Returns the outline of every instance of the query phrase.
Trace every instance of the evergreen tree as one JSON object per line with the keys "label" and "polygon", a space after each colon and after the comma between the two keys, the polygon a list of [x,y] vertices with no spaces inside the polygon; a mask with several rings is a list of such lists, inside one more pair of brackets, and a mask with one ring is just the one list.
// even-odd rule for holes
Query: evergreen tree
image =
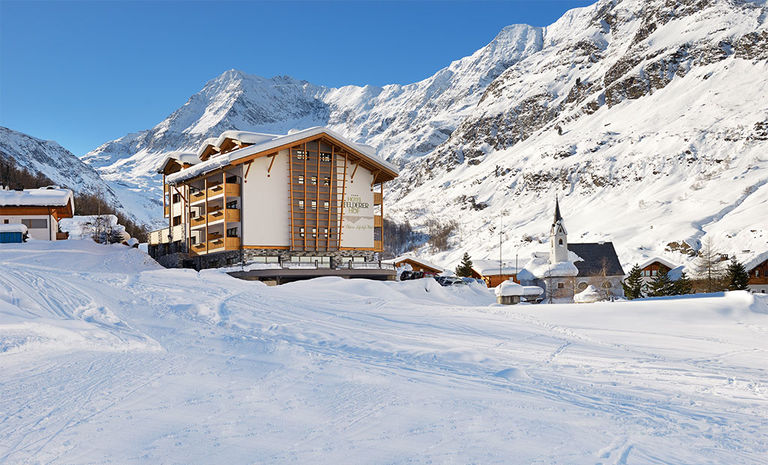
{"label": "evergreen tree", "polygon": [[643,294],[644,288],[644,284],[642,280],[642,271],[637,263],[635,264],[628,275],[626,279],[621,283],[624,290],[625,297],[630,300],[644,297]]}
{"label": "evergreen tree", "polygon": [[726,270],[725,276],[728,290],[748,290],[749,276],[743,264],[737,261],[735,257],[733,257]]}
{"label": "evergreen tree", "polygon": [[465,252],[462,259],[460,265],[456,267],[455,272],[458,277],[472,277],[472,262],[469,254]]}
{"label": "evergreen tree", "polygon": [[683,295],[692,293],[693,287],[692,283],[690,279],[683,270],[678,280],[674,282],[672,286],[673,295]]}
{"label": "evergreen tree", "polygon": [[673,284],[664,270],[660,270],[649,284],[648,287],[648,295],[651,297],[666,296],[673,295]]}

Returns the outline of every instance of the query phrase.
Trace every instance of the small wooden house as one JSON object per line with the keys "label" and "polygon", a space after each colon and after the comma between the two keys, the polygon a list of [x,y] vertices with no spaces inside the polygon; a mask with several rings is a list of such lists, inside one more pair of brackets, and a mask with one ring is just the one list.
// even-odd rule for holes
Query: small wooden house
{"label": "small wooden house", "polygon": [[[674,281],[678,279],[683,267],[660,257],[654,257],[639,265],[643,282],[647,284],[659,275],[665,273]],[[674,270],[676,271],[673,273],[669,273]]]}
{"label": "small wooden house", "polygon": [[31,239],[52,241],[66,239],[69,235],[59,230],[59,221],[64,218],[71,218],[74,213],[74,198],[71,190],[53,186],[37,189],[11,190],[0,190],[0,225],[6,225],[21,224],[25,226]]}
{"label": "small wooden house", "polygon": [[768,251],[757,256],[745,264],[745,268],[749,276],[749,288],[752,292],[761,293],[768,293]]}
{"label": "small wooden house", "polygon": [[506,281],[511,280],[519,284],[518,275],[518,270],[513,263],[504,262],[500,264],[499,260],[473,260],[472,265],[472,277],[476,279],[482,279],[489,288],[494,288]]}

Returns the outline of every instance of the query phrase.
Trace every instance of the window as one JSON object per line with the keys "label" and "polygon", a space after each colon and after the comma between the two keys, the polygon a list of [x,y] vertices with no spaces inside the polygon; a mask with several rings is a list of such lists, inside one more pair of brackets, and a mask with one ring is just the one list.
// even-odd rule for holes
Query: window
{"label": "window", "polygon": [[563,285],[565,284],[561,282],[562,283],[558,283],[557,286],[558,289],[562,289],[566,286]]}
{"label": "window", "polygon": [[181,215],[180,215],[173,217],[173,226],[179,226],[181,223]]}
{"label": "window", "polygon": [[320,152],[320,161],[325,162],[330,162],[331,160],[331,153],[324,152]]}
{"label": "window", "polygon": [[298,178],[298,184],[304,184],[304,177],[303,175],[299,175]]}
{"label": "window", "polygon": [[304,200],[300,200],[302,199],[298,200],[298,209],[300,210],[304,210]]}
{"label": "window", "polygon": [[227,202],[226,207],[228,209],[236,209],[238,208],[237,204],[237,200],[235,200]]}
{"label": "window", "polygon": [[4,224],[9,224],[9,219],[4,219]]}
{"label": "window", "polygon": [[328,237],[328,230],[327,228],[323,228],[323,237],[327,239]]}
{"label": "window", "polygon": [[580,282],[577,287],[578,287],[579,290],[583,290],[587,288],[588,284],[585,282]]}
{"label": "window", "polygon": [[44,229],[48,227],[48,219],[22,219],[22,223],[29,229]]}
{"label": "window", "polygon": [[227,237],[238,237],[238,228],[236,227],[232,227],[234,228],[228,228],[226,234]]}
{"label": "window", "polygon": [[311,179],[311,185],[317,185],[317,178],[316,176],[312,176]]}
{"label": "window", "polygon": [[312,200],[311,203],[311,209],[313,210],[317,210],[317,202],[316,200]]}
{"label": "window", "polygon": [[304,227],[299,227],[299,236],[303,238],[305,237]]}
{"label": "window", "polygon": [[326,186],[330,186],[330,177],[327,176],[323,178],[323,185]]}
{"label": "window", "polygon": [[563,240],[561,239],[559,239],[559,245],[563,245]]}
{"label": "window", "polygon": [[324,201],[323,204],[324,210],[328,211],[330,207],[330,202],[328,201]]}
{"label": "window", "polygon": [[181,199],[181,198],[180,194],[176,193],[172,195],[172,203],[179,203]]}
{"label": "window", "polygon": [[313,238],[317,238],[317,229],[313,227],[312,230],[312,236]]}
{"label": "window", "polygon": [[306,158],[306,153],[302,150],[297,150],[295,151],[296,155],[296,159],[299,160],[305,160]]}

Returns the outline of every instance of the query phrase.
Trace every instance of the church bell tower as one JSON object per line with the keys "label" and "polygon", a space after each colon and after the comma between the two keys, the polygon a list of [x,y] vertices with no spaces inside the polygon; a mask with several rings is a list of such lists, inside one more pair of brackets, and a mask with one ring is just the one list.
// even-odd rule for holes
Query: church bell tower
{"label": "church bell tower", "polygon": [[560,211],[558,198],[556,196],[556,203],[553,223],[550,232],[550,263],[554,264],[555,263],[568,261],[568,253],[567,232],[564,226],[562,217]]}

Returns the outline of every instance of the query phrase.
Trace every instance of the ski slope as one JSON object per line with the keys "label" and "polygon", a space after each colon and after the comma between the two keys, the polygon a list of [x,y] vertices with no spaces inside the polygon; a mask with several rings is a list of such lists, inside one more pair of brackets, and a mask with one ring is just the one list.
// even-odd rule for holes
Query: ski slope
{"label": "ski slope", "polygon": [[79,241],[0,245],[0,464],[208,463],[505,463],[617,464],[698,463],[758,464],[768,456],[768,373],[768,298],[740,293],[679,299],[576,305],[496,306],[491,292],[481,287],[443,288],[430,280],[388,283],[327,278],[275,287],[236,280],[216,271],[164,270],[138,250]]}

